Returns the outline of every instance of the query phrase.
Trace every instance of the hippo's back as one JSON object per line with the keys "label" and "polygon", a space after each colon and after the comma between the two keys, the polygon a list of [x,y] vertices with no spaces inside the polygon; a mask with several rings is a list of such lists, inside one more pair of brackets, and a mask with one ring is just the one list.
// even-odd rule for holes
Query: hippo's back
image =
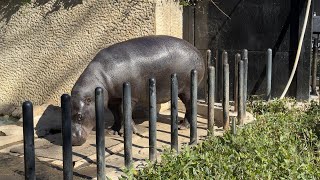
{"label": "hippo's back", "polygon": [[100,51],[93,61],[98,61],[102,66],[106,76],[109,81],[107,87],[111,87],[108,90],[111,96],[117,98],[122,90],[122,82],[130,82],[132,87],[132,97],[139,99],[139,102],[147,101],[147,87],[149,78],[154,77],[157,83],[157,94],[158,102],[161,103],[169,100],[170,96],[170,77],[172,73],[177,73],[179,84],[179,92],[188,91],[190,88],[190,73],[192,69],[196,69],[198,72],[198,82],[202,81],[204,74],[204,61],[199,51],[189,43],[181,39],[168,36],[147,36],[129,40],[124,42],[118,43]]}

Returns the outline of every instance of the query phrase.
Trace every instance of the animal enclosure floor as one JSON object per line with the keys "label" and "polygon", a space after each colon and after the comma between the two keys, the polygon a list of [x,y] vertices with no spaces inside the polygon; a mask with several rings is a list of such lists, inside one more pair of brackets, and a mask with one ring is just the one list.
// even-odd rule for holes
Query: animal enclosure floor
{"label": "animal enclosure floor", "polygon": [[[74,175],[74,179],[94,179],[96,176],[96,152],[95,133],[92,132],[85,145],[73,147]],[[38,162],[45,163],[47,168],[54,168],[55,174],[59,174],[62,175],[62,157],[61,136],[60,132],[43,138],[35,137],[35,151]],[[124,164],[123,137],[118,136],[106,135],[105,141],[106,149],[106,176],[112,179],[118,179],[123,173]],[[135,168],[142,168],[149,156],[148,124],[148,119],[141,119],[137,125],[140,134],[134,134],[133,139],[132,154]],[[170,142],[171,138],[170,131],[170,109],[162,112],[158,115],[157,128],[157,160],[161,160],[160,157],[165,148],[170,148]],[[197,132],[199,141],[203,141],[206,137],[207,133],[207,117],[206,119],[207,106],[203,104],[198,104],[198,116],[197,123],[198,127]],[[23,144],[21,141],[0,150],[0,152],[14,154],[18,158],[20,158],[21,163],[23,166]],[[222,111],[221,106],[217,103],[215,111],[215,135],[222,135],[224,131],[222,129]],[[183,146],[188,144],[190,131],[189,129],[185,130],[179,130],[179,149],[181,150]],[[180,101],[179,106],[179,119],[182,120],[184,116],[184,109]],[[250,122],[254,119],[251,114],[247,113],[247,118],[244,123]],[[236,114],[230,111],[230,119],[236,116]],[[47,173],[48,178],[51,179],[51,174]],[[20,169],[20,175],[25,169]]]}

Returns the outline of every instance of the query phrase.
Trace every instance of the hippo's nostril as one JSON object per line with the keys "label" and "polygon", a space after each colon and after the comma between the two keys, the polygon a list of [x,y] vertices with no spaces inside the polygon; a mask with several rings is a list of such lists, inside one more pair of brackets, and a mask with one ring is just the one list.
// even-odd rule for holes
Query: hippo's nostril
{"label": "hippo's nostril", "polygon": [[74,124],[72,130],[72,144],[75,146],[79,146],[85,143],[87,138],[88,134],[85,129],[84,130],[82,126],[78,124]]}

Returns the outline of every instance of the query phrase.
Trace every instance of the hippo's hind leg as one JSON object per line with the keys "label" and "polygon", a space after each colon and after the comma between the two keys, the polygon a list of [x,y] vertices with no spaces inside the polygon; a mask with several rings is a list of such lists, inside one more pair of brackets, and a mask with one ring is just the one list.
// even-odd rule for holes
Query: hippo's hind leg
{"label": "hippo's hind leg", "polygon": [[186,111],[185,116],[183,120],[179,122],[179,124],[178,128],[182,130],[184,129],[188,129],[190,126],[191,111],[190,98],[190,92],[182,92],[184,93],[180,93],[178,96],[184,104],[186,109]]}

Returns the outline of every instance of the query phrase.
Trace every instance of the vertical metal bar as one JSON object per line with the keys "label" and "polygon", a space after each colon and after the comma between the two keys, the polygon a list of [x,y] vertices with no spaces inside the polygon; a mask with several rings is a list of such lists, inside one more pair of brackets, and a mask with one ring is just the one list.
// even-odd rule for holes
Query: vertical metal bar
{"label": "vertical metal bar", "polygon": [[104,114],[104,97],[103,90],[100,86],[95,89],[95,99],[96,127],[96,141],[97,161],[97,179],[100,180],[104,180],[106,176],[105,173],[105,135],[104,131],[105,127]]}
{"label": "vertical metal bar", "polygon": [[[209,48],[206,52],[207,64],[206,63],[207,74],[209,70],[209,67],[212,65],[211,60],[211,55],[212,57],[211,51]],[[205,102],[208,103],[208,84],[205,84]],[[208,77],[206,77],[207,82],[208,81]]]}
{"label": "vertical metal bar", "polygon": [[225,130],[229,130],[230,126],[229,115],[229,69],[228,58],[228,54],[225,50],[223,53],[223,63],[224,61],[223,68],[223,73],[224,71],[223,78],[223,129]]}
{"label": "vertical metal bar", "polygon": [[224,64],[228,64],[228,53],[225,51],[223,51],[222,54],[222,63]]}
{"label": "vertical metal bar", "polygon": [[171,149],[175,149],[177,153],[178,151],[178,113],[178,84],[177,77],[176,73],[175,73],[171,75]]}
{"label": "vertical metal bar", "polygon": [[236,135],[236,119],[234,116],[232,119],[232,134],[235,135]]}
{"label": "vertical metal bar", "polygon": [[243,98],[244,104],[243,108],[244,117],[246,117],[246,109],[247,95],[248,91],[247,89],[248,73],[248,50],[246,49],[243,50],[243,54],[242,58],[243,56],[244,68],[244,86],[243,84],[244,92],[244,100]]}
{"label": "vertical metal bar", "polygon": [[221,102],[223,94],[222,90],[223,88],[223,62],[222,58],[223,56],[223,51],[221,50],[216,50],[215,68],[216,72],[216,93],[215,97],[216,102]]}
{"label": "vertical metal bar", "polygon": [[124,127],[124,145],[125,151],[124,149],[125,160],[125,164],[126,168],[130,168],[130,167],[132,163],[132,123],[131,125],[132,117],[131,97],[131,87],[129,82],[125,82],[123,85],[123,107]]}
{"label": "vertical metal bar", "polygon": [[63,94],[61,97],[62,118],[62,127],[63,147],[63,172],[64,180],[71,180],[73,177],[73,171],[72,152],[72,140],[71,117],[72,119],[71,112],[71,97],[67,94]]}
{"label": "vertical metal bar", "polygon": [[213,66],[209,66],[208,71],[208,135],[214,135],[214,112],[215,94],[215,69]]}
{"label": "vertical metal bar", "polygon": [[313,95],[317,95],[316,85],[317,77],[317,56],[318,46],[317,48],[318,44],[318,39],[316,38],[314,39],[313,48],[313,53],[312,70],[312,83],[311,88],[312,86],[311,94]]}
{"label": "vertical metal bar", "polygon": [[238,52],[235,56],[235,71],[234,78],[235,76],[234,81],[234,111],[237,112],[238,110],[238,82],[239,84],[238,79],[238,64],[241,59],[241,56]]}
{"label": "vertical metal bar", "polygon": [[266,100],[269,101],[271,97],[271,90],[272,74],[272,49],[269,48],[267,51],[267,68],[266,66],[267,70],[267,79]]}
{"label": "vertical metal bar", "polygon": [[191,106],[191,112],[190,129],[190,145],[197,144],[197,84],[198,86],[197,79],[197,72],[194,68],[191,72],[191,102],[190,100]]}
{"label": "vertical metal bar", "polygon": [[156,128],[157,116],[156,91],[156,81],[154,78],[150,78],[152,79],[149,79],[149,157],[150,161],[155,161],[156,159],[157,153],[156,155],[157,150],[156,139]]}
{"label": "vertical metal bar", "polygon": [[238,73],[239,81],[238,87],[239,91],[238,100],[238,111],[237,115],[238,119],[238,123],[241,125],[243,125],[244,117],[244,107],[243,109],[244,103],[244,75],[245,77],[244,68],[244,63],[241,59],[239,62],[238,68],[239,67]]}
{"label": "vertical metal bar", "polygon": [[33,114],[33,106],[31,102],[29,101],[25,101],[22,106],[23,110],[23,127],[24,147],[24,159],[25,175],[25,179],[28,180],[34,180],[36,179],[35,174],[35,159],[34,140],[34,133]]}

